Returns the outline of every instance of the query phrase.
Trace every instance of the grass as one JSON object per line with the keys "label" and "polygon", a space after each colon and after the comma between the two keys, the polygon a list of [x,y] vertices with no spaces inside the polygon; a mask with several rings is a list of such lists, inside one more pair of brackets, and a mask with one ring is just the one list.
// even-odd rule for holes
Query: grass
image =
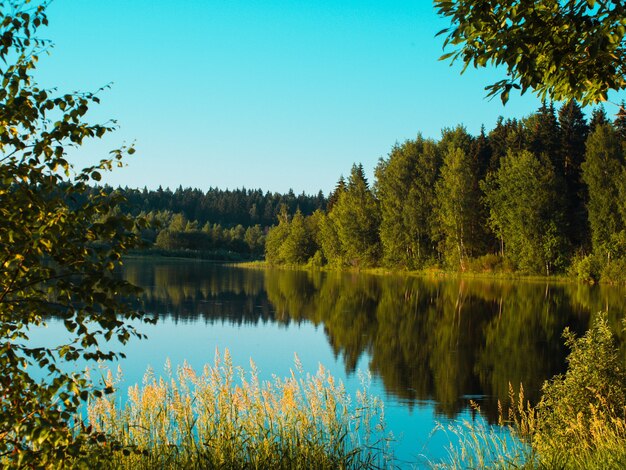
{"label": "grass", "polygon": [[572,283],[579,282],[574,276],[562,274],[547,276],[539,274],[524,274],[520,272],[478,271],[471,271],[463,272],[433,267],[416,270],[408,270],[400,268],[378,267],[368,267],[364,268],[352,267],[341,267],[333,266],[311,267],[305,264],[298,265],[286,264],[272,264],[259,260],[243,262],[233,262],[228,264],[241,268],[261,270],[268,269],[276,269],[288,271],[312,271],[335,272],[355,272],[380,276],[393,275],[412,276],[433,279],[483,279],[503,281],[545,282]]}
{"label": "grass", "polygon": [[150,370],[146,373],[142,386],[130,386],[125,406],[119,406],[119,396],[101,397],[88,405],[88,422],[92,430],[107,436],[107,441],[117,443],[113,446],[103,443],[100,450],[109,449],[108,465],[112,468],[259,468],[305,468],[326,469],[349,468],[386,468],[393,465],[389,439],[384,436],[384,412],[381,400],[369,395],[365,386],[357,393],[355,404],[342,386],[322,367],[313,375],[304,375],[298,362],[290,377],[261,382],[253,362],[248,372],[234,366],[227,350],[222,357],[216,352],[215,361],[199,374],[186,364],[173,371],[167,365],[166,376],[157,378]]}

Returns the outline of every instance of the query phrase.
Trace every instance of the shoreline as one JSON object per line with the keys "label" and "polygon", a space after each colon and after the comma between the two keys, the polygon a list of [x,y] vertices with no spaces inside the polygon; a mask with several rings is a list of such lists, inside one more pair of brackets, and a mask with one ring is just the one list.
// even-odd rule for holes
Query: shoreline
{"label": "shoreline", "polygon": [[568,283],[601,284],[612,285],[608,282],[590,283],[585,282],[565,274],[552,276],[538,275],[530,275],[519,273],[485,272],[458,272],[439,269],[407,270],[380,267],[364,268],[309,267],[305,265],[275,265],[262,261],[250,261],[246,262],[227,263],[243,269],[273,269],[289,271],[323,272],[346,273],[358,273],[382,276],[396,276],[417,277],[435,279],[479,279],[499,281],[549,282],[554,283]]}

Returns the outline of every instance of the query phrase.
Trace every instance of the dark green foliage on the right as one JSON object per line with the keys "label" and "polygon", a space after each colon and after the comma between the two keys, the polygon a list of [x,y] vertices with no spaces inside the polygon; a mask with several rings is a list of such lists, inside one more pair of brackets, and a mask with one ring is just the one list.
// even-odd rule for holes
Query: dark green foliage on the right
{"label": "dark green foliage on the right", "polygon": [[612,258],[626,254],[626,248],[622,234],[625,228],[624,219],[619,210],[620,205],[619,192],[620,188],[623,184],[624,170],[624,160],[622,146],[617,133],[611,124],[598,125],[587,141],[587,147],[585,159],[582,165],[582,177],[588,189],[589,196],[588,207],[588,213],[591,230],[591,239],[594,253],[604,259],[604,262],[610,262]]}
{"label": "dark green foliage on the right", "polygon": [[461,126],[444,130],[439,141],[419,137],[395,145],[387,157],[380,160],[375,169],[376,180],[371,191],[361,165],[353,166],[349,180],[340,178],[329,199],[326,211],[319,209],[314,217],[303,212],[295,224],[297,236],[287,237],[294,214],[285,212],[287,219],[271,230],[265,257],[271,263],[338,267],[377,267],[408,270],[432,268],[474,272],[493,272],[553,275],[567,273],[586,281],[623,282],[626,278],[626,142],[626,118],[620,113],[612,123],[600,107],[594,111],[589,125],[578,102],[570,100],[557,111],[553,104],[544,103],[537,112],[521,120],[500,118],[490,133],[482,129],[479,137],[472,136]]}
{"label": "dark green foliage on the right", "polygon": [[571,435],[575,432],[571,428],[572,423],[579,422],[582,429],[589,429],[591,420],[600,419],[610,422],[611,418],[625,418],[626,404],[626,372],[605,314],[600,314],[585,335],[579,338],[567,329],[564,334],[566,345],[572,350],[567,359],[568,367],[566,374],[556,376],[543,386],[543,396],[538,406],[540,421],[540,432],[550,437],[553,445],[556,440],[561,448],[581,444],[576,440],[572,440]]}
{"label": "dark green foliage on the right", "polygon": [[502,160],[499,170],[488,177],[482,186],[485,193],[485,200],[490,210],[490,225],[501,241],[502,254],[510,258],[521,271],[533,273],[543,272],[548,275],[563,264],[564,248],[565,243],[562,228],[562,201],[557,190],[555,173],[551,163],[536,157],[527,150],[517,153],[511,152]]}

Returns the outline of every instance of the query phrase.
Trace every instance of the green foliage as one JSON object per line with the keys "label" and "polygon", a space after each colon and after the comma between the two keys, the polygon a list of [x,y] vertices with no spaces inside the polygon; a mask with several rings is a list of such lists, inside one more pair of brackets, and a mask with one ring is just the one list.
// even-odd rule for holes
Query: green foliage
{"label": "green foliage", "polygon": [[289,235],[289,222],[286,217],[279,219],[279,224],[270,228],[266,238],[265,251],[265,258],[268,263],[273,264],[279,264],[287,262],[283,259],[281,247],[287,239]]}
{"label": "green foliage", "polygon": [[434,142],[418,136],[416,140],[409,140],[402,144],[394,146],[387,160],[381,160],[376,169],[376,194],[380,202],[381,216],[380,236],[383,250],[384,261],[387,265],[415,269],[423,266],[426,260],[432,255],[431,228],[431,215],[434,208],[434,187],[440,164],[439,150]]}
{"label": "green foliage", "polygon": [[362,165],[353,165],[346,189],[341,194],[329,215],[336,229],[336,234],[341,246],[344,262],[351,266],[364,267],[375,265],[380,256],[380,240],[379,236],[380,212],[377,201],[371,191],[365,177]]}
{"label": "green foliage", "polygon": [[599,461],[598,456],[606,457],[606,445],[613,446],[612,438],[617,438],[621,452],[615,455],[623,464],[626,460],[626,373],[605,314],[600,314],[584,336],[578,339],[567,329],[564,334],[567,346],[572,349],[568,359],[568,368],[566,374],[556,376],[544,385],[542,398],[537,407],[537,426],[532,438],[533,445],[543,461],[550,462],[567,460],[572,468],[586,468],[579,462]]}
{"label": "green foliage", "polygon": [[[200,230],[197,220],[188,221],[183,214],[158,211],[148,213],[147,218],[153,221],[153,230],[159,230],[158,233],[152,232],[154,246],[149,252],[163,252],[170,255],[176,254],[188,257],[195,257],[200,256],[210,259],[213,252],[216,260],[221,258],[221,254],[227,253],[227,259],[244,259],[252,257],[258,257],[264,252],[265,236],[259,224],[246,229],[240,224],[230,228],[225,228],[218,224],[205,223]],[[145,233],[141,232],[142,238]]]}
{"label": "green foliage", "polygon": [[626,228],[625,219],[620,215],[618,198],[624,172],[624,159],[621,144],[612,125],[598,125],[587,141],[585,160],[582,165],[582,177],[587,186],[589,195],[588,210],[592,244],[595,253],[604,258],[608,262],[613,258],[625,254],[626,246],[620,243],[619,233]]}
{"label": "green foliage", "polygon": [[288,225],[288,234],[281,244],[279,252],[279,257],[282,263],[299,265],[303,264],[315,253],[315,247],[313,244],[312,236],[309,231],[302,213],[298,210]]}
{"label": "green foliage", "polygon": [[460,60],[465,66],[484,67],[488,65],[504,66],[509,77],[487,87],[488,96],[499,95],[505,104],[512,88],[520,89],[522,94],[530,88],[543,100],[550,98],[556,100],[577,99],[584,105],[599,101],[606,101],[609,90],[623,90],[626,86],[622,64],[626,61],[625,35],[626,31],[626,7],[622,2],[587,0],[561,2],[557,0],[544,0],[532,2],[522,2],[515,0],[460,0],[454,1],[436,0],[435,4],[439,14],[450,19],[452,26],[441,31],[446,37],[444,44],[457,48],[443,55],[440,59]]}
{"label": "green foliage", "polygon": [[478,273],[501,273],[512,272],[512,267],[508,265],[505,258],[496,254],[486,254],[484,255],[470,259],[468,263],[468,271]]}
{"label": "green foliage", "polygon": [[504,254],[514,262],[517,268],[527,272],[536,273],[544,272],[548,275],[563,263],[564,245],[560,228],[562,215],[559,196],[556,189],[554,170],[550,162],[542,161],[526,150],[516,154],[511,152],[501,160],[501,166],[497,172],[488,176],[482,186],[485,193],[485,200],[490,210],[490,223],[492,228],[503,243]]}
{"label": "green foliage", "polygon": [[585,143],[587,139],[589,130],[580,106],[574,100],[570,100],[559,109],[560,145],[561,160],[563,164],[563,174],[567,197],[567,204],[566,211],[569,223],[567,236],[574,246],[584,247],[588,245],[589,236],[588,217],[586,205],[587,195],[585,186],[582,180],[582,171],[581,167],[585,153]]}
{"label": "green foliage", "polygon": [[[134,153],[132,148],[112,151],[110,157],[93,166],[76,171],[66,158],[67,149],[81,146],[86,139],[103,136],[113,129],[109,126],[87,124],[83,119],[90,105],[100,101],[95,93],[60,94],[55,90],[39,89],[32,77],[38,57],[48,44],[34,37],[39,26],[48,24],[43,5],[10,0],[0,2],[0,54],[2,85],[0,96],[0,407],[0,458],[5,467],[71,467],[85,459],[85,444],[98,437],[88,431],[78,434],[72,416],[92,391],[85,377],[67,372],[66,363],[79,359],[104,360],[117,356],[103,347],[104,340],[116,339],[123,343],[139,333],[125,321],[141,317],[122,299],[135,297],[138,291],[127,282],[117,279],[112,273],[121,263],[121,255],[128,249],[139,245],[138,234],[144,223],[121,214],[117,209],[123,200],[120,194],[92,190],[87,183],[101,180],[101,174],[119,163],[125,153]],[[29,340],[29,329],[44,325],[47,315],[60,316],[71,335],[67,343],[49,347],[40,347]],[[44,380],[35,379],[29,372],[41,368],[48,373]]]}
{"label": "green foliage", "polygon": [[343,265],[345,257],[345,254],[341,242],[339,238],[337,225],[335,222],[335,217],[331,217],[332,211],[328,214],[320,219],[319,228],[319,243],[324,257],[328,265],[339,267]]}
{"label": "green foliage", "polygon": [[586,255],[582,254],[576,254],[572,260],[569,270],[570,274],[581,281],[593,283],[600,280],[601,274],[602,264],[600,260],[598,260],[598,256],[591,254]]}
{"label": "green foliage", "polygon": [[261,227],[258,224],[253,226],[246,229],[244,236],[244,240],[249,248],[251,253],[256,256],[260,255],[263,251],[265,243],[265,236]]}
{"label": "green foliage", "polygon": [[466,270],[468,258],[472,256],[476,248],[477,229],[480,219],[480,215],[478,187],[478,179],[468,154],[459,147],[450,145],[445,152],[440,178],[436,184],[435,192],[436,196],[435,229],[441,240],[441,249],[449,266],[455,269]]}
{"label": "green foliage", "polygon": [[601,272],[601,280],[612,283],[622,283],[626,282],[626,257],[622,257],[620,258],[614,259],[605,264],[604,265]]}

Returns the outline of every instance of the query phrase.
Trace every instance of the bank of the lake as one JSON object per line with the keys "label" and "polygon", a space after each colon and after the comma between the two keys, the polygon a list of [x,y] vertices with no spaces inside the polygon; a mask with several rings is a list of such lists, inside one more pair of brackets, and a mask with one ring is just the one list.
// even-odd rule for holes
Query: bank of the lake
{"label": "bank of the lake", "polygon": [[[531,402],[538,401],[543,381],[565,370],[567,351],[560,336],[567,326],[581,336],[599,310],[609,310],[609,323],[622,341],[621,320],[626,309],[626,297],[623,287],[569,283],[510,281],[501,279],[410,276],[378,273],[242,268],[238,265],[229,266],[205,261],[146,257],[126,260],[123,273],[126,279],[144,288],[141,307],[159,319],[157,325],[145,331],[149,340],[128,346],[128,360],[122,364],[127,386],[140,381],[149,363],[159,372],[168,356],[175,367],[186,361],[198,371],[213,358],[215,348],[231,350],[235,364],[244,365],[253,357],[265,379],[288,376],[296,352],[307,372],[314,372],[320,362],[354,394],[360,385],[359,372],[371,374],[371,393],[383,398],[388,426],[398,439],[395,451],[402,461],[419,461],[422,454],[441,459],[448,441],[441,433],[430,436],[437,423],[450,424],[457,420],[478,418],[490,423],[497,422],[497,402],[508,400],[509,384],[523,384]],[[482,406],[478,416],[469,407],[470,398]]]}
{"label": "bank of the lake", "polygon": [[[432,279],[476,279],[510,281],[552,283],[576,283],[595,284],[581,281],[572,275],[564,274],[551,275],[551,276],[513,272],[467,272],[453,271],[436,268],[430,268],[419,270],[411,270],[380,267],[350,267],[322,266],[275,264],[260,260],[250,261],[233,262],[231,265],[245,269],[272,269],[311,272],[333,272],[360,273],[373,275],[414,276]],[[605,281],[596,282],[609,285],[617,284]]]}

